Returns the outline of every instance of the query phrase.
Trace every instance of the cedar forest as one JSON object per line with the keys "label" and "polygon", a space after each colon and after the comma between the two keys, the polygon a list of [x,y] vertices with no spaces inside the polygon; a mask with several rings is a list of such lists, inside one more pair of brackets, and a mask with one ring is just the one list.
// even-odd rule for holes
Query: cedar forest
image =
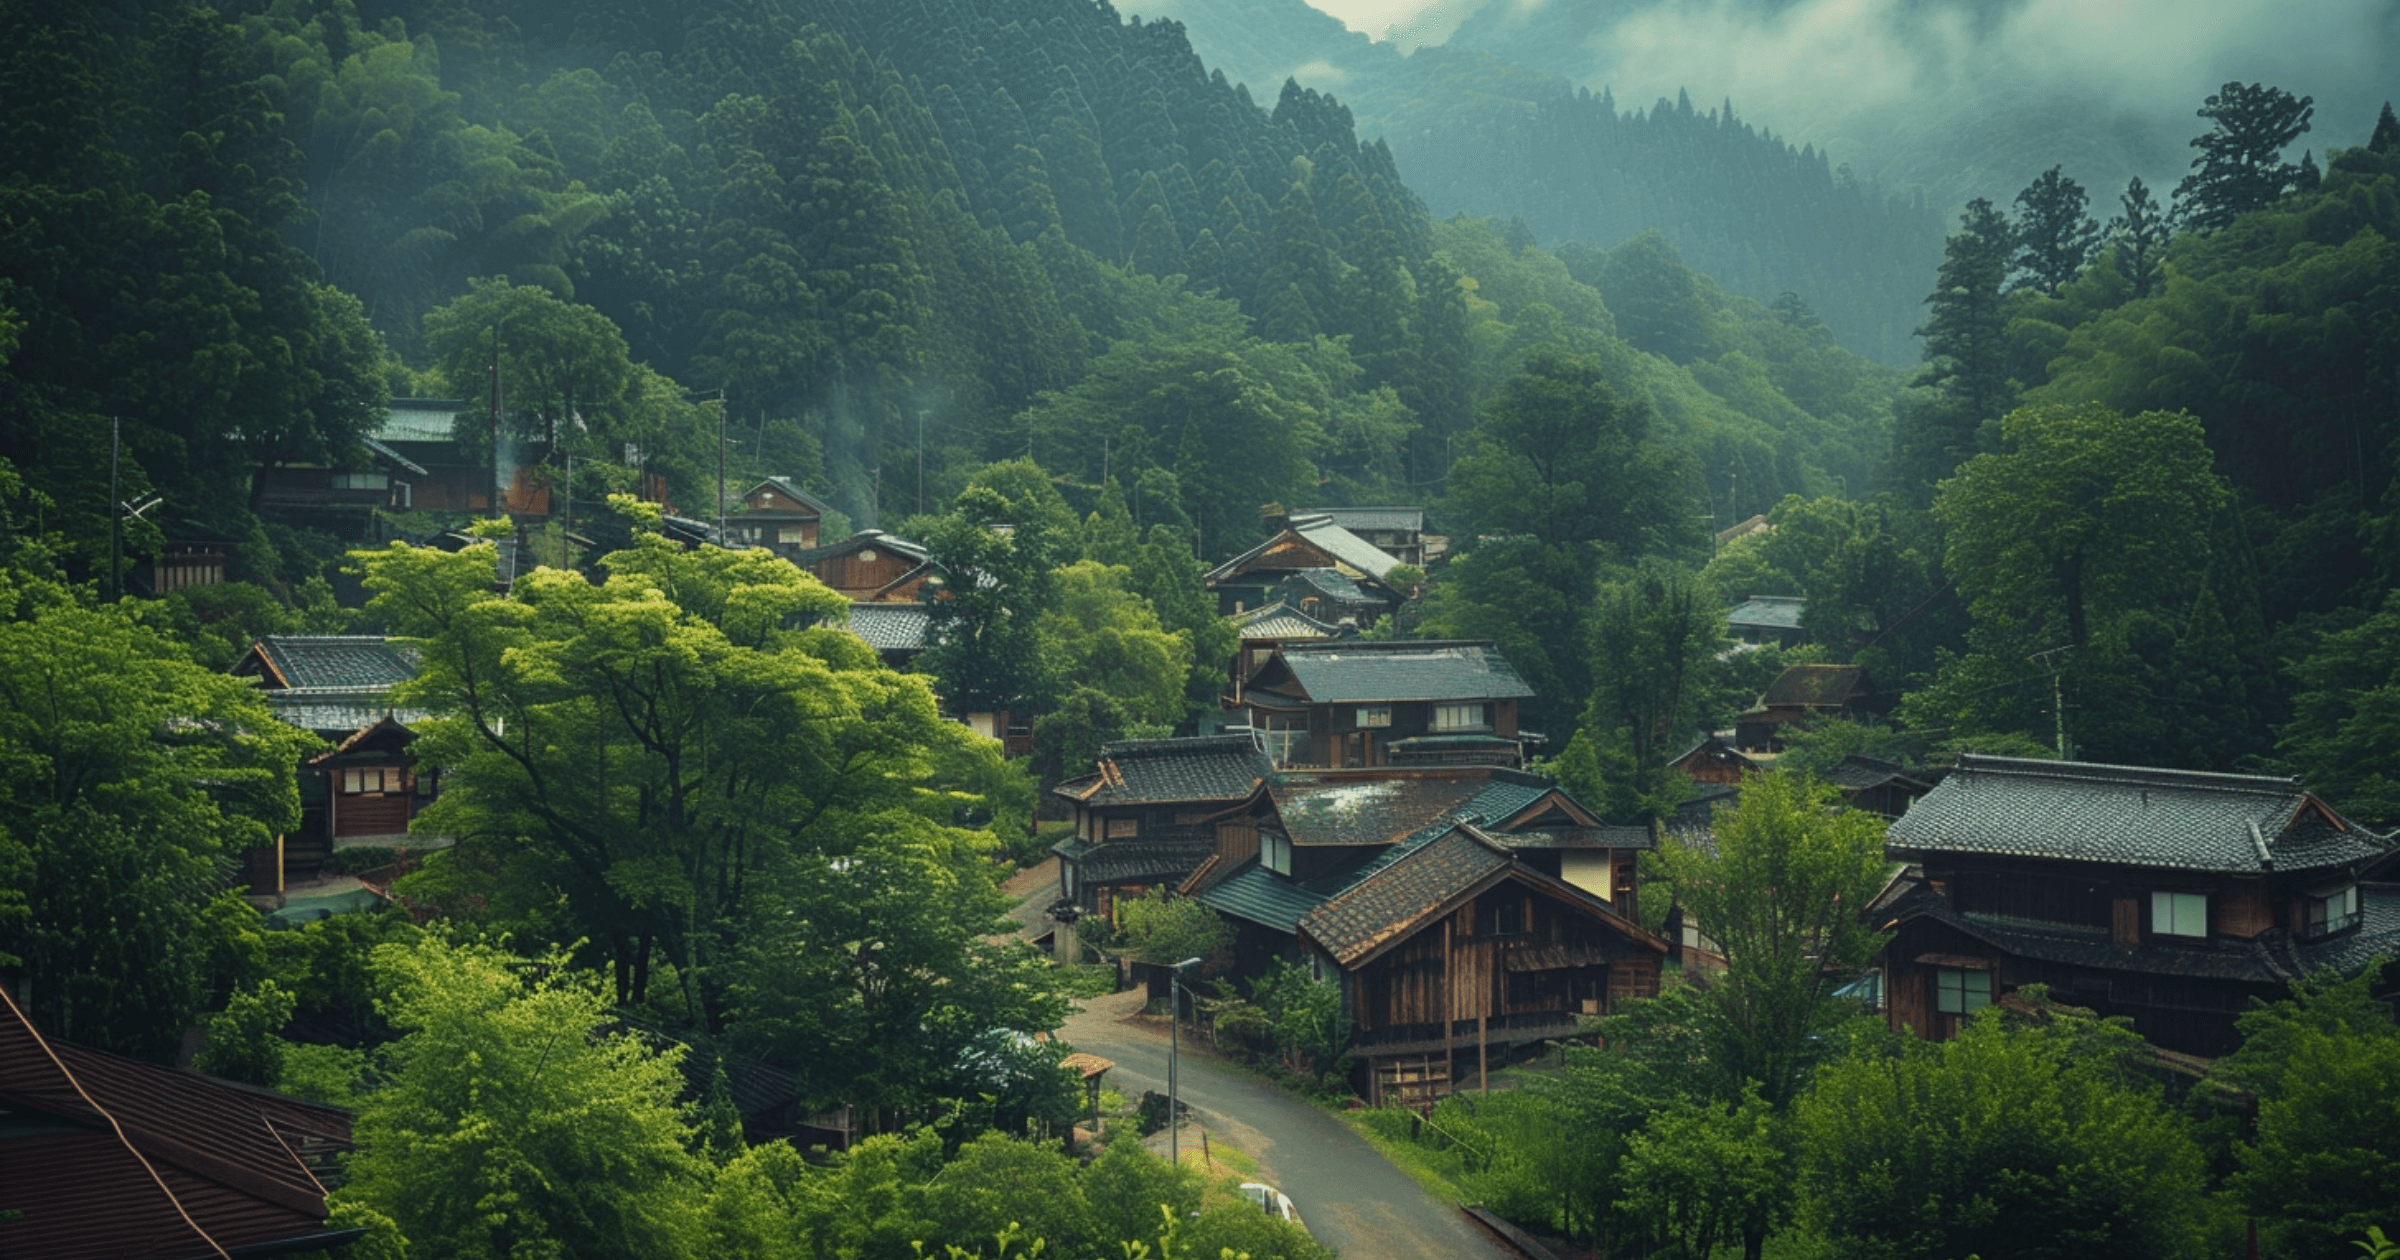
{"label": "cedar forest", "polygon": [[[1870,897],[1882,879],[1881,830],[1830,812],[1805,776],[1857,751],[1923,769],[1965,750],[2294,776],[2373,828],[2400,826],[2400,786],[2384,738],[2400,711],[2400,118],[2325,137],[2298,92],[2238,81],[2191,105],[2191,175],[2174,187],[2084,188],[2067,163],[1941,214],[1719,108],[1634,109],[1460,52],[1359,53],[1378,126],[1447,114],[1398,159],[1338,98],[1287,81],[1268,99],[1201,60],[1198,0],[1147,21],[1086,0],[236,0],[0,8],[0,741],[0,973],[51,1035],[161,1063],[201,1024],[203,1071],[357,1109],[359,1146],[332,1198],[354,1256],[772,1256],[1329,1254],[1298,1232],[1205,1201],[1199,1178],[1121,1142],[1084,1164],[1057,1153],[1082,1099],[1049,1040],[1069,1001],[1059,968],[994,938],[1008,864],[1040,857],[1036,790],[1083,770],[1103,740],[1168,734],[1215,710],[1235,641],[1200,575],[1259,540],[1259,508],[1422,503],[1453,550],[1375,636],[1493,640],[1526,679],[1550,774],[1615,822],[1663,817],[1690,787],[1665,761],[1738,713],[1787,664],[1858,663],[1906,694],[1887,723],[1814,729],[1721,827],[1720,854],[1667,856],[1646,875],[1713,907],[1751,845],[1833,853],[1826,897]],[[1825,972],[1873,953],[1861,926],[1831,933],[1799,973],[1752,967],[1628,1005],[1534,1085],[1435,1111],[1453,1146],[1372,1116],[1466,1199],[1611,1256],[2236,1256],[2252,1222],[2272,1256],[2353,1257],[2390,1217],[2400,1127],[2400,1039],[2369,972],[2244,1016],[2245,1047],[2204,1074],[2161,1081],[2124,1027],[2042,1000],[1936,1046],[1903,1046],[1826,990]],[[423,744],[445,787],[417,826],[459,841],[403,881],[408,906],[273,932],[228,885],[233,859],[300,816],[289,768],[316,747],[226,671],[257,636],[389,633],[416,645]],[[372,541],[291,525],[259,509],[262,468],[359,466],[390,399],[489,398],[586,518],[499,594],[492,523],[395,510]],[[662,513],[709,516],[725,483],[776,476],[985,580],[929,606],[939,645],[906,674],[837,628],[842,599],[768,552],[669,543]],[[876,1136],[830,1160],[742,1142],[722,1065],[738,1056],[794,1072],[808,1106],[856,1105]],[[1522,179],[1554,150],[1601,152],[1624,197],[1571,174],[1512,188],[1526,215],[1435,216],[1468,183]],[[224,585],[121,599],[126,573],[178,538],[230,539]],[[1805,597],[1801,645],[1726,653],[1725,608],[1756,594]],[[943,718],[936,698],[1032,716],[1028,759]],[[1743,991],[1802,994],[1798,1024],[1746,1023]],[[1262,986],[1250,999],[1283,1028],[1308,1000]]]}

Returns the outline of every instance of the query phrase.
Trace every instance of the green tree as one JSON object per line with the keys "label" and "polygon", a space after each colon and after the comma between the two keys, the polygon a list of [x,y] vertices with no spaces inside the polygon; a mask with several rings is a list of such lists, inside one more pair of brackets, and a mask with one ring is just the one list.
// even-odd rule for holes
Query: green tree
{"label": "green tree", "polygon": [[1598,286],[1616,320],[1617,331],[1632,346],[1683,364],[1712,353],[1716,339],[1712,313],[1700,299],[1694,275],[1663,236],[1653,228],[1612,250],[1598,278]]}
{"label": "green tree", "polygon": [[2081,1054],[2075,1034],[2052,1027],[2008,1028],[1995,1008],[1944,1044],[1905,1042],[1896,1055],[1862,1054],[1826,1066],[1794,1109],[1801,1223],[1843,1253],[1871,1260],[1976,1254],[1990,1260],[2106,1254],[2164,1260],[2196,1251],[2202,1187],[2201,1151],[2153,1089],[2128,1082],[2111,1058]]}
{"label": "green tree", "polygon": [[2184,224],[2204,232],[2229,226],[2238,216],[2264,207],[2298,184],[2300,168],[2281,159],[2287,146],[2308,130],[2313,111],[2312,97],[2296,97],[2278,88],[2233,81],[2208,97],[2197,113],[2213,125],[2189,144],[2201,152],[2173,193],[2178,215]]}
{"label": "green tree", "polygon": [[2062,174],[2060,167],[2052,167],[2016,196],[2018,254],[2013,264],[2017,275],[2010,288],[2032,288],[2044,294],[2054,294],[2079,274],[2097,250],[2101,234],[2099,224],[2087,213],[2088,199],[2081,185]]}
{"label": "green tree", "polygon": [[1155,887],[1141,899],[1119,903],[1119,943],[1126,956],[1163,967],[1195,956],[1204,960],[1233,946],[1234,930],[1210,906],[1195,898],[1173,896],[1162,887]]}
{"label": "green tree", "polygon": [[2120,199],[2122,213],[2110,220],[2107,230],[2116,268],[2136,300],[2148,297],[2161,285],[2164,252],[2171,233],[2166,213],[2138,176],[2132,178]]}
{"label": "green tree", "polygon": [[1720,1246],[1742,1245],[1747,1260],[1757,1260],[1766,1239],[1788,1213],[1791,1195],[1782,1124],[1751,1082],[1737,1107],[1712,1099],[1685,1101],[1663,1108],[1631,1138],[1621,1172],[1626,1191],[1620,1210],[1653,1223],[1654,1236],[1664,1245],[1655,1253],[1685,1260],[1708,1260]]}
{"label": "green tree", "polygon": [[2400,821],[2400,774],[2374,751],[2400,694],[2400,594],[2387,595],[2381,607],[2355,626],[2323,633],[2291,667],[2297,688],[2292,697],[2292,720],[2279,730],[2278,749],[2313,789],[2341,802],[2344,812],[2378,827]]}
{"label": "green tree", "polygon": [[1704,993],[1711,1061],[1734,1080],[1755,1082],[1765,1103],[1780,1111],[1800,1092],[1810,1065],[1829,1044],[1821,1039],[1830,1021],[1848,1013],[1831,992],[1871,959],[1881,939],[1862,912],[1885,881],[1881,820],[1842,806],[1834,790],[1789,773],[1756,776],[1745,783],[1735,807],[1716,816],[1711,847],[1680,843],[1662,845],[1658,857],[1677,902],[1721,948],[1728,965]]}
{"label": "green tree", "polygon": [[1098,1252],[1095,1215],[1073,1161],[1053,1145],[1037,1145],[1000,1133],[985,1133],[962,1146],[923,1191],[924,1214],[934,1223],[933,1241],[961,1247],[976,1247],[1012,1227],[1044,1242],[1050,1252],[1066,1257]]}
{"label": "green tree", "polygon": [[1599,361],[1556,347],[1536,348],[1484,404],[1473,437],[1450,471],[1447,507],[1477,533],[1528,534],[1561,551],[1577,573],[1588,572],[1584,544],[1627,563],[1653,550],[1653,536],[1672,509],[1675,478],[1662,453],[1650,444],[1651,409],[1613,387]]}
{"label": "green tree", "polygon": [[2392,1022],[2389,1004],[2371,998],[2384,960],[2346,981],[2320,976],[2295,984],[2293,998],[2247,1011],[2238,1020],[2243,1047],[2218,1063],[2217,1075],[2260,1096],[2254,1137],[2235,1148],[2241,1167],[2230,1180],[2230,1189],[2254,1217],[2261,1220],[2275,1254],[2320,1260],[2352,1256],[2357,1236],[2389,1219],[2389,1172],[2400,1160],[2400,1031]]}
{"label": "green tree", "polygon": [[1164,631],[1148,601],[1129,589],[1130,570],[1085,559],[1055,571],[1052,600],[1040,613],[1037,626],[1047,675],[1066,683],[1058,708],[1035,723],[1047,778],[1059,778],[1091,762],[1103,741],[1139,731],[1164,734],[1183,716],[1185,687],[1193,665],[1190,642],[1183,634]]}
{"label": "green tree", "polygon": [[1041,646],[1040,612],[1054,603],[1057,569],[1076,548],[1074,519],[1045,472],[1028,459],[991,464],[976,473],[948,513],[919,531],[931,557],[945,577],[940,587],[928,586],[929,646],[920,665],[938,678],[943,703],[954,713],[1039,710],[1053,701],[1056,682]]}
{"label": "green tree", "polygon": [[1978,450],[1981,427],[2007,410],[2016,388],[2006,375],[2006,318],[2002,303],[2003,286],[2016,255],[2017,234],[2005,215],[1986,199],[1977,198],[1963,210],[1959,231],[1948,237],[1935,288],[1926,300],[1932,311],[1916,334],[1924,339],[1925,368],[1915,382],[1931,394],[1895,419],[1893,480],[1905,493],[1920,494]]}
{"label": "green tree", "polygon": [[0,795],[8,814],[0,826],[0,885],[16,895],[0,897],[0,962],[35,978],[27,1012],[52,1034],[137,1058],[165,1059],[207,1000],[214,973],[210,903],[224,890],[234,859],[298,824],[299,807],[294,766],[319,741],[277,720],[249,684],[194,665],[182,648],[139,623],[130,609],[82,607],[62,587],[20,571],[0,571],[0,677]]}
{"label": "green tree", "polygon": [[1665,768],[1665,762],[1727,714],[1719,682],[1722,666],[1718,658],[1727,641],[1722,611],[1705,586],[1687,571],[1647,567],[1603,586],[1595,599],[1588,628],[1593,689],[1576,739],[1590,741],[1590,752],[1613,771],[1571,786],[1610,816],[1626,821],[1663,816],[1681,801],[1682,787]]}
{"label": "green tree", "polygon": [[388,1080],[368,1098],[357,1124],[356,1149],[341,1196],[391,1218],[419,1253],[463,1257],[672,1257],[698,1254],[696,1210],[708,1183],[706,1163],[692,1152],[698,1140],[677,1099],[685,1084],[672,1055],[660,1055],[643,1037],[617,1030],[596,976],[570,968],[562,957],[526,961],[487,946],[427,937],[413,945],[379,946],[375,959],[400,1039],[388,1050]]}

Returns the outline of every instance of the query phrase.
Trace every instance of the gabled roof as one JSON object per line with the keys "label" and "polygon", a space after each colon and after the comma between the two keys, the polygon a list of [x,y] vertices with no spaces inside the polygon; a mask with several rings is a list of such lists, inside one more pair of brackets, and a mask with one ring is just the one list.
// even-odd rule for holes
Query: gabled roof
{"label": "gabled roof", "polygon": [[1824,775],[1827,782],[1846,791],[1861,791],[1893,783],[1905,790],[1920,792],[1929,791],[1932,785],[1908,773],[1905,767],[1900,764],[1853,753],[1846,756]]}
{"label": "gabled roof", "polygon": [[1752,595],[1734,607],[1726,616],[1729,626],[1781,630],[1799,630],[1806,600],[1799,597]]}
{"label": "gabled roof", "polygon": [[1247,640],[1268,639],[1318,639],[1335,637],[1342,633],[1339,627],[1310,616],[1280,600],[1230,617],[1239,637]]}
{"label": "gabled roof", "polygon": [[1287,525],[1275,535],[1217,566],[1204,576],[1204,584],[1212,587],[1247,570],[1252,562],[1272,550],[1297,538],[1338,564],[1379,581],[1400,563],[1398,559],[1333,522],[1332,518],[1322,513],[1291,516]]}
{"label": "gabled roof", "polygon": [[1295,591],[1304,597],[1312,592],[1338,604],[1382,604],[1388,602],[1385,597],[1363,588],[1357,581],[1335,568],[1314,568],[1297,571],[1278,584],[1277,592]]}
{"label": "gabled roof", "polygon": [[1794,707],[1837,708],[1856,697],[1871,694],[1874,689],[1862,666],[1849,665],[1811,664],[1789,667],[1771,683],[1760,702],[1764,708]]}
{"label": "gabled roof", "polygon": [[1220,912],[1289,934],[1297,932],[1300,921],[1326,901],[1325,896],[1266,870],[1254,857],[1200,893],[1198,898]]}
{"label": "gabled roof", "polygon": [[1115,741],[1104,744],[1098,761],[1099,774],[1061,784],[1055,791],[1097,806],[1182,802],[1231,804],[1249,799],[1273,772],[1272,761],[1248,733],[1173,739]]}
{"label": "gabled roof", "polygon": [[1669,768],[1678,768],[1704,761],[1721,765],[1730,765],[1746,771],[1755,771],[1761,768],[1758,762],[1744,754],[1720,736],[1713,733],[1704,737],[1691,748],[1671,759],[1666,763]]}
{"label": "gabled roof", "polygon": [[846,625],[848,629],[879,651],[922,651],[926,646],[931,617],[924,605],[904,602],[870,602],[852,601],[849,606]]}
{"label": "gabled roof", "polygon": [[[800,508],[822,516],[831,510],[823,501],[783,477],[766,477],[739,496],[745,502],[762,489],[771,490],[793,501]],[[774,508],[748,508],[749,514],[784,513],[790,510],[779,506]]]}
{"label": "gabled roof", "polygon": [[390,717],[405,725],[422,721],[429,713],[421,708],[393,706],[389,689],[299,688],[264,693],[272,714],[284,723],[339,740]]}
{"label": "gabled roof", "polygon": [[797,562],[804,565],[871,548],[881,549],[921,562],[928,559],[929,553],[923,546],[910,540],[875,529],[869,529],[798,554]]}
{"label": "gabled roof", "polygon": [[0,1227],[0,1246],[8,1254],[74,1260],[122,1257],[196,1257],[216,1254],[199,1230],[228,1252],[286,1242],[290,1251],[315,1251],[355,1236],[355,1231],[327,1233],[324,1189],[294,1149],[349,1143],[348,1114],[43,1038],[10,999],[0,993],[0,1179],[8,1205],[24,1215]]}
{"label": "gabled roof", "polygon": [[2392,853],[2393,840],[2347,821],[2292,779],[1962,754],[1950,775],[1889,827],[1887,846],[1896,853],[1998,855],[2227,873],[2260,874],[2364,865]]}
{"label": "gabled roof", "polygon": [[1285,771],[1277,774],[1268,789],[1277,817],[1289,839],[1297,846],[1380,846],[1400,843],[1429,826],[1444,827],[1464,816],[1468,806],[1487,786],[1488,778],[1465,773],[1417,774],[1368,771]]}
{"label": "gabled roof", "polygon": [[363,445],[372,453],[398,466],[405,471],[420,476],[430,475],[427,469],[406,457],[373,436],[365,436],[360,439]]}
{"label": "gabled roof", "polygon": [[1461,824],[1394,848],[1359,870],[1346,887],[1300,920],[1300,930],[1325,948],[1345,968],[1358,966],[1468,899],[1511,877],[1598,917],[1635,942],[1664,954],[1668,944],[1584,891],[1518,863],[1503,847],[1471,825]]}
{"label": "gabled roof", "polygon": [[260,677],[266,690],[315,689],[384,690],[416,676],[413,654],[380,636],[269,636],[258,640],[232,671],[235,675]]}
{"label": "gabled roof", "polygon": [[1533,693],[1509,662],[1486,641],[1398,641],[1372,642],[1345,640],[1336,642],[1284,645],[1252,685],[1269,690],[1277,661],[1312,703],[1374,703],[1404,701],[1465,701],[1531,697]]}
{"label": "gabled roof", "polygon": [[450,442],[454,440],[454,418],[469,408],[463,400],[409,399],[394,398],[389,401],[384,416],[371,436],[383,442]]}

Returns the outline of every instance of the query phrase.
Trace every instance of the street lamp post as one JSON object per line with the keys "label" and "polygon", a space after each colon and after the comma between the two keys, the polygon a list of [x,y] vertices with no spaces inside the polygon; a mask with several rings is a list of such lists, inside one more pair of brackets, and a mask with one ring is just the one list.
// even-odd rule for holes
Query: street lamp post
{"label": "street lamp post", "polygon": [[1173,964],[1170,973],[1170,1023],[1171,1031],[1168,1091],[1169,1105],[1168,1123],[1170,1134],[1170,1166],[1179,1166],[1179,1116],[1178,1083],[1180,1011],[1180,978],[1186,969],[1199,965],[1202,960],[1196,956]]}

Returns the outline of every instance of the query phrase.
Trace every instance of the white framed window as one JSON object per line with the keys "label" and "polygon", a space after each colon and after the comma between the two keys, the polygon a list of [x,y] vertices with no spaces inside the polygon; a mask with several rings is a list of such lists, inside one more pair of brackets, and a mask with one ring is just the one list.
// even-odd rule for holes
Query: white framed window
{"label": "white framed window", "polygon": [[2207,931],[2207,894],[2159,890],[2153,892],[2152,903],[2151,930],[2154,934],[2188,937],[2206,937]]}
{"label": "white framed window", "polygon": [[379,793],[385,790],[384,779],[386,770],[381,767],[349,767],[343,771],[343,793],[350,794]]}
{"label": "white framed window", "polygon": [[1261,831],[1260,838],[1261,865],[1270,871],[1287,876],[1291,873],[1292,846],[1288,836],[1272,831]]}
{"label": "white framed window", "polygon": [[1989,1005],[1991,1001],[1991,973],[1986,970],[1940,967],[1935,969],[1936,1011],[1943,1014],[1969,1015]]}
{"label": "white framed window", "polygon": [[1355,725],[1361,728],[1377,728],[1390,727],[1392,720],[1392,711],[1389,705],[1362,705],[1357,707]]}
{"label": "white framed window", "polygon": [[2328,934],[2346,929],[2358,921],[2360,911],[2359,892],[2355,885],[2329,894],[2309,897],[2306,911],[2306,934],[2313,936]]}
{"label": "white framed window", "polygon": [[335,473],[332,478],[332,488],[343,490],[384,490],[389,488],[389,478],[387,474],[379,473]]}
{"label": "white framed window", "polygon": [[1482,703],[1443,703],[1435,705],[1431,729],[1438,731],[1477,729],[1486,726],[1485,707]]}

